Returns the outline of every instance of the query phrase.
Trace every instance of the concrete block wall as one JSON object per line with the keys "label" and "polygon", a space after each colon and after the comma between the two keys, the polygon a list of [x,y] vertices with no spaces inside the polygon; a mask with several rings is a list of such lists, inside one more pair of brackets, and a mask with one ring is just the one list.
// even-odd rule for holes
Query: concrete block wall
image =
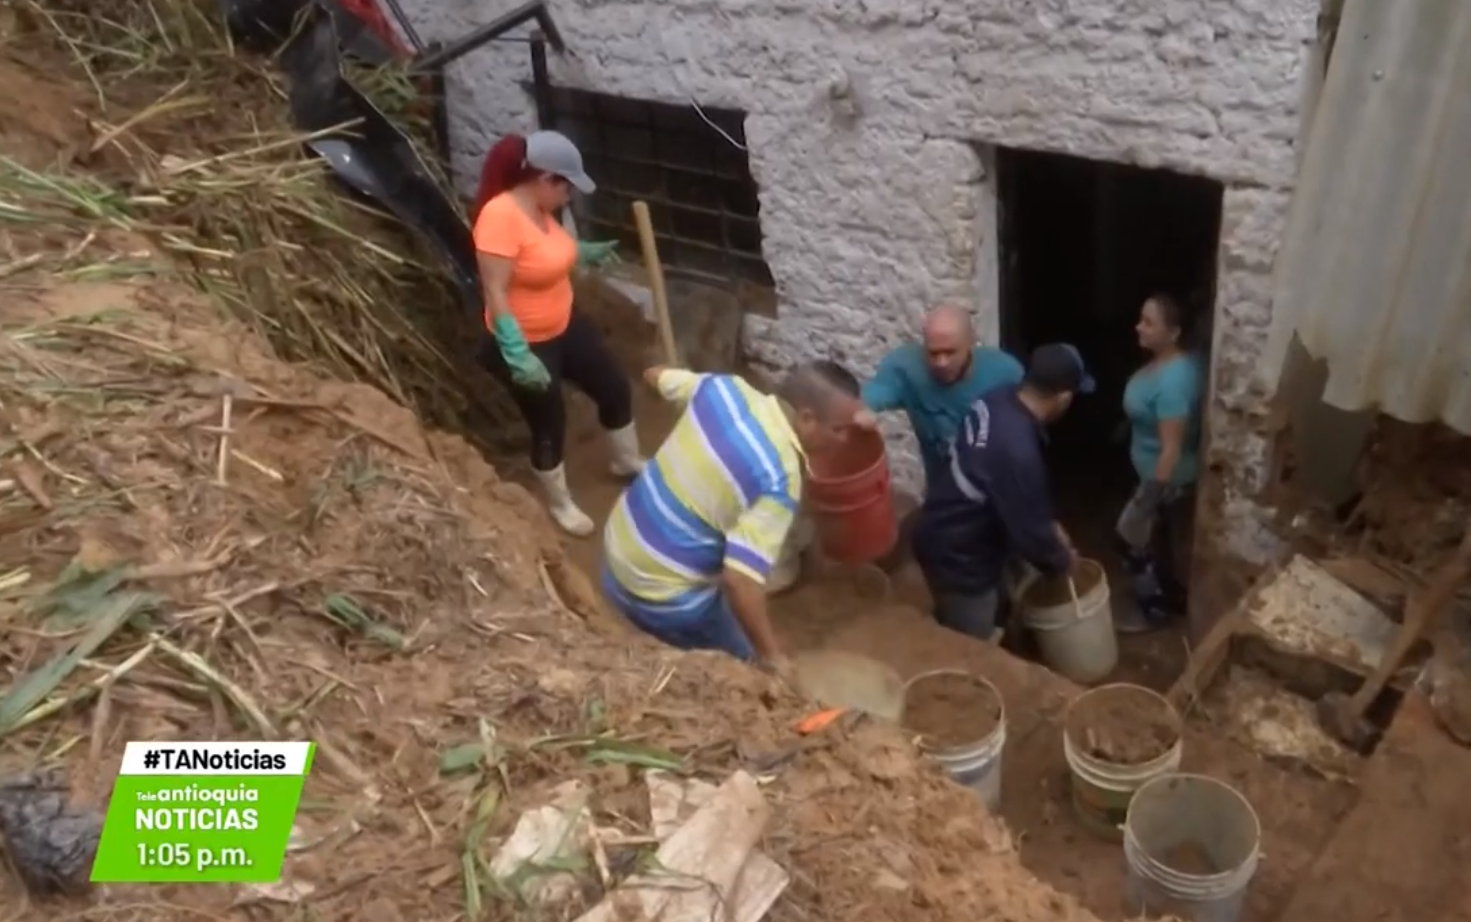
{"label": "concrete block wall", "polygon": [[[779,319],[751,318],[747,339],[753,359],[775,368],[812,354],[840,358],[866,373],[886,348],[912,337],[921,313],[940,299],[961,297],[975,306],[988,339],[997,337],[995,198],[982,145],[1024,147],[1207,175],[1227,184],[1221,249],[1212,419],[1214,453],[1228,460],[1228,491],[1247,492],[1261,465],[1229,459],[1263,454],[1251,424],[1259,412],[1248,375],[1270,322],[1271,268],[1292,187],[1302,74],[1314,34],[1320,0],[991,0],[662,0],[553,0],[552,11],[572,54],[551,60],[553,82],[620,95],[743,109],[753,172],[759,185],[765,254],[778,285]],[[485,48],[454,65],[448,79],[456,173],[470,185],[486,146],[501,132],[535,127],[534,106],[518,83],[530,79],[526,45],[506,43]],[[504,11],[512,0],[404,0],[407,11],[426,38],[452,38]],[[914,483],[913,450],[896,434],[894,454],[901,482]]]}

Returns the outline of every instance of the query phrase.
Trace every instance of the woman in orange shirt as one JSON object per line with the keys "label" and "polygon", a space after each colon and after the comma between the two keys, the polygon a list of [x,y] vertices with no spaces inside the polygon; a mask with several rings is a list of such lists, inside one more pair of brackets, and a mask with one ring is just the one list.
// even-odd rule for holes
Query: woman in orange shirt
{"label": "woman in orange shirt", "polygon": [[633,421],[631,386],[592,320],[574,308],[571,274],[575,264],[595,264],[610,257],[613,244],[580,243],[564,230],[555,215],[569,203],[572,187],[590,194],[596,187],[584,170],[581,154],[571,141],[557,132],[539,131],[526,137],[511,135],[498,142],[487,155],[477,198],[474,235],[485,305],[484,320],[488,334],[479,348],[482,363],[494,374],[509,381],[510,390],[532,433],[531,464],[546,494],[553,519],[564,530],[579,537],[593,533],[594,523],[575,503],[568,488],[563,461],[566,417],[561,385],[564,379],[586,393],[597,405],[599,419],[611,442],[613,475],[634,477],[644,466]]}

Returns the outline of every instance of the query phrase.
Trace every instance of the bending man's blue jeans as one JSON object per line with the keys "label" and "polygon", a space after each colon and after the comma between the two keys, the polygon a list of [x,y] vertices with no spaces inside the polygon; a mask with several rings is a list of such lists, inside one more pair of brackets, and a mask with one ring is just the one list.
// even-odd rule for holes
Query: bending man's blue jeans
{"label": "bending man's blue jeans", "polygon": [[1004,626],[1006,611],[1006,599],[999,589],[993,588],[987,591],[973,593],[933,592],[935,618],[942,626],[984,641],[991,641]]}
{"label": "bending man's blue jeans", "polygon": [[603,592],[616,609],[636,627],[668,645],[685,650],[721,650],[741,660],[755,660],[755,650],[720,590],[713,588],[696,598],[656,603],[640,599],[628,593],[604,568],[601,581]]}

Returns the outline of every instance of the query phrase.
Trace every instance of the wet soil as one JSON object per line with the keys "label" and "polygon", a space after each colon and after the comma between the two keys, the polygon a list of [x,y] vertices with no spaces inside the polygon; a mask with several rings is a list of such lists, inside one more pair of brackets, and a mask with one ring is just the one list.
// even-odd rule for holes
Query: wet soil
{"label": "wet soil", "polygon": [[[1003,754],[1005,781],[1000,814],[1018,840],[1023,866],[1051,885],[1074,896],[1104,920],[1128,920],[1118,842],[1098,838],[1081,827],[1072,810],[1069,773],[1059,742],[1066,708],[1081,689],[1044,668],[983,643],[957,637],[917,610],[893,607],[850,613],[845,624],[822,635],[817,644],[883,659],[907,678],[934,669],[953,668],[984,676],[996,686],[1007,706],[1008,740]],[[1300,770],[1264,761],[1257,753],[1221,735],[1215,727],[1187,727],[1182,770],[1216,776],[1239,790],[1257,810],[1263,825],[1263,850],[1273,857],[1257,871],[1241,922],[1267,922],[1276,918],[1303,873],[1331,837],[1340,817],[1351,807],[1358,793],[1347,781],[1328,782]],[[784,641],[796,648],[801,631],[778,619],[777,628]]]}
{"label": "wet soil", "polygon": [[1172,869],[1181,873],[1205,876],[1216,874],[1221,871],[1206,848],[1198,842],[1186,841],[1177,844],[1166,850],[1159,860]]}
{"label": "wet soil", "polygon": [[906,698],[904,724],[907,729],[919,735],[924,746],[935,748],[948,748],[975,744],[989,736],[999,724],[1002,716],[1002,704],[994,691],[974,678],[966,675],[953,673],[938,675],[918,681],[910,689]]}
{"label": "wet soil", "polygon": [[1143,691],[1120,688],[1100,691],[1076,703],[1068,720],[1068,733],[1073,742],[1095,758],[1121,765],[1138,765],[1162,756],[1180,739],[1178,722],[1165,703]]}
{"label": "wet soil", "polygon": [[[1471,840],[1464,832],[1471,824],[1471,800],[1464,796],[1464,780],[1471,771],[1471,752],[1440,731],[1428,701],[1420,694],[1410,694],[1359,779],[1361,795],[1331,841],[1299,876],[1291,899],[1280,910],[1280,919],[1330,919],[1340,922],[1462,922],[1471,919],[1471,885],[1464,871],[1471,858]],[[1269,840],[1264,841],[1263,852],[1278,860]]]}
{"label": "wet soil", "polygon": [[[1072,816],[1068,772],[1059,743],[1066,706],[1080,689],[1038,665],[941,628],[928,616],[929,596],[913,560],[897,561],[891,572],[889,597],[877,600],[861,575],[809,562],[795,588],[772,599],[772,618],[779,637],[789,652],[836,648],[886,661],[905,678],[936,669],[957,668],[988,677],[1011,708],[1004,761],[1008,782],[1000,811],[1027,870],[1106,920],[1128,919],[1117,843],[1101,840],[1084,831]],[[1208,730],[1188,732],[1183,768],[1221,778],[1240,790],[1258,810],[1263,820],[1263,846],[1275,859],[1258,871],[1241,922],[1275,919],[1303,873],[1330,838],[1340,818],[1351,806],[1357,793],[1349,782],[1330,782],[1262,761],[1254,752]],[[589,402],[573,394],[569,446],[569,478],[587,514],[601,521],[622,487],[607,478],[605,449]],[[1125,681],[1163,692],[1181,671],[1190,647],[1182,641],[1183,625],[1164,631],[1120,638],[1121,662],[1111,681]],[[1101,513],[1071,528],[1082,555],[1105,564],[1113,588],[1128,585],[1111,551],[1111,517]],[[674,416],[669,407],[636,385],[635,403],[645,449],[657,447]],[[564,539],[571,556],[586,567],[597,567],[599,541]],[[1111,593],[1114,610],[1131,602],[1121,588]],[[895,846],[895,855],[912,851],[908,846]]]}
{"label": "wet soil", "polygon": [[[906,679],[925,671],[952,667],[987,676],[1011,707],[1004,770],[1008,779],[1000,813],[1019,848],[1023,867],[1049,885],[1075,898],[1104,920],[1126,920],[1124,884],[1117,843],[1101,840],[1082,830],[1071,814],[1068,771],[1059,742],[1065,708],[1080,689],[1041,666],[941,628],[927,614],[928,596],[916,566],[909,560],[892,572],[890,598],[877,601],[862,577],[841,570],[808,566],[796,588],[772,599],[772,618],[780,640],[791,651],[838,649],[873,657],[891,665]],[[1257,873],[1242,922],[1274,919],[1354,798],[1356,789],[1348,782],[1326,783],[1303,773],[1264,763],[1257,754],[1210,731],[1189,733],[1182,768],[1221,778],[1240,790],[1258,810],[1264,825],[1263,846],[1274,858]],[[601,522],[621,488],[607,477],[605,451],[591,405],[579,395],[571,395],[574,419],[569,436],[569,476],[585,511]],[[1162,693],[1178,674],[1187,648],[1176,630],[1119,639],[1123,662],[1112,680],[1133,682]],[[646,450],[657,446],[674,414],[645,389],[636,387],[635,400]],[[570,557],[587,569],[599,565],[599,541],[563,538]],[[1084,555],[1096,556],[1084,529],[1074,531]],[[1106,557],[1106,540],[1098,538],[1097,555]],[[1114,605],[1127,603],[1123,593],[1114,593]]]}

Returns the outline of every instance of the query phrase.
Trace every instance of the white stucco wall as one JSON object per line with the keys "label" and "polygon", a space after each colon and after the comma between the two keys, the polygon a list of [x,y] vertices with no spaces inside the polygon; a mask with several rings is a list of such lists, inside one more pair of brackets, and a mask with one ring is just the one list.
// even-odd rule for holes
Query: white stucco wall
{"label": "white stucco wall", "polygon": [[[1319,0],[992,0],[666,0],[552,0],[551,10],[573,53],[551,63],[554,82],[613,94],[742,109],[760,199],[766,257],[779,287],[779,320],[752,319],[746,341],[755,360],[777,366],[808,354],[842,358],[866,372],[887,347],[911,337],[926,306],[956,296],[972,302],[994,341],[997,311],[994,192],[976,143],[1033,148],[1207,175],[1227,183],[1216,339],[1214,446],[1233,454],[1253,450],[1246,421],[1255,408],[1246,388],[1270,319],[1271,268],[1294,174],[1301,76],[1315,28]],[[448,77],[456,170],[468,184],[488,143],[501,132],[535,127],[534,104],[518,83],[530,78],[525,44],[491,45],[456,64]],[[407,11],[426,38],[452,38],[512,7],[512,0],[404,0]],[[914,472],[906,447],[894,445],[901,481]]]}

